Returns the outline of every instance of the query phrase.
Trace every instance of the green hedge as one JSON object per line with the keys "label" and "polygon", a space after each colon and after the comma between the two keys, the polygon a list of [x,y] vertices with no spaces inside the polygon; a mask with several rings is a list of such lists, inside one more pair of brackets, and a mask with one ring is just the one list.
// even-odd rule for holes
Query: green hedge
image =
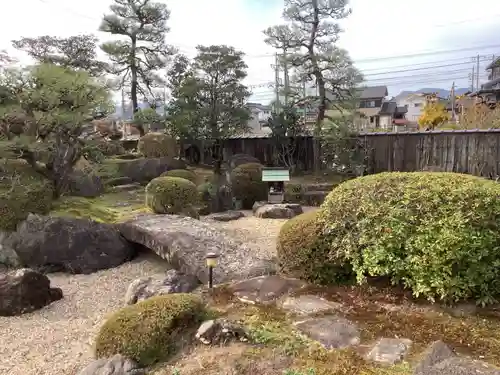
{"label": "green hedge", "polygon": [[146,205],[154,212],[160,214],[185,214],[192,217],[198,217],[194,213],[193,209],[199,202],[197,189],[195,184],[183,178],[175,177],[159,177],[150,181],[146,188]]}
{"label": "green hedge", "polygon": [[267,183],[262,181],[262,165],[257,163],[246,163],[248,164],[243,164],[234,169],[231,173],[231,180],[233,195],[237,200],[241,200],[243,209],[251,209],[253,205],[256,201],[260,201],[267,200],[268,188]]}
{"label": "green hedge", "polygon": [[169,157],[173,158],[178,155],[178,148],[177,143],[175,139],[163,133],[151,132],[141,137],[138,143],[138,152],[144,156],[144,157],[151,158]]}
{"label": "green hedge", "polygon": [[165,172],[160,176],[165,177],[165,176],[169,177],[176,177],[183,178],[196,184],[198,179],[198,176],[193,171],[181,169],[176,169],[169,171]]}
{"label": "green hedge", "polygon": [[360,282],[367,276],[387,276],[395,283],[402,283],[413,291],[415,296],[424,296],[431,300],[438,299],[454,301],[472,298],[481,303],[493,302],[500,292],[500,183],[464,174],[419,172],[407,173],[379,173],[345,182],[337,187],[329,194],[321,208],[318,218],[321,226],[322,233],[328,233],[328,259],[339,255],[349,259]]}
{"label": "green hedge", "polygon": [[327,242],[321,233],[321,227],[317,219],[318,211],[309,211],[293,218],[284,223],[280,231],[277,242],[277,254],[279,262],[280,271],[285,275],[302,279],[315,283],[322,284],[329,284],[337,282],[343,282],[352,278],[352,268],[347,260],[343,258],[329,258],[329,250]]}
{"label": "green hedge", "polygon": [[121,309],[108,318],[98,333],[95,344],[95,354],[97,358],[105,358],[120,354],[132,359],[142,366],[147,366],[159,361],[169,359],[175,352],[175,348],[179,341],[192,335],[192,328],[196,327],[202,319],[205,312],[199,297],[189,294],[171,294],[151,298],[133,305]]}

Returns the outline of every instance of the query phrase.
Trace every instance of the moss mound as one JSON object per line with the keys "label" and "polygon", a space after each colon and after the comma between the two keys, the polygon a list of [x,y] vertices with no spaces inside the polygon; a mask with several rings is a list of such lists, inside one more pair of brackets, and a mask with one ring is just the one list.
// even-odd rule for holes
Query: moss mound
{"label": "moss mound", "polygon": [[336,282],[343,282],[352,277],[352,268],[346,259],[340,258],[326,260],[329,255],[329,250],[328,243],[321,234],[321,226],[317,219],[318,211],[309,211],[293,218],[287,221],[282,227],[279,234],[277,242],[277,253],[281,272],[286,275],[302,279],[319,284],[330,284]]}
{"label": "moss mound", "polygon": [[152,132],[145,135],[139,140],[138,145],[138,152],[147,158],[155,158],[166,157],[173,158],[177,156],[178,152],[177,143],[175,139],[163,133]]}
{"label": "moss mound", "polygon": [[251,209],[254,203],[257,201],[267,200],[267,183],[262,181],[262,165],[257,163],[246,163],[248,164],[243,164],[234,169],[231,173],[231,182],[234,196],[237,200],[241,200],[243,209]]}
{"label": "moss mound", "polygon": [[151,298],[137,304],[126,307],[111,315],[101,328],[97,336],[95,344],[95,353],[97,358],[111,357],[115,354],[121,354],[134,360],[142,366],[148,366],[158,361],[168,359],[175,351],[176,344],[183,339],[183,334],[190,335],[190,329],[195,327],[203,317],[204,311],[201,301],[197,296],[190,294],[171,294]]}
{"label": "moss mound", "polygon": [[46,214],[50,211],[52,205],[53,195],[53,188],[51,183],[33,170],[26,162],[16,160],[7,162],[3,161],[0,167],[0,230],[10,231],[15,230],[18,223],[26,219],[29,213]]}
{"label": "moss mound", "polygon": [[464,174],[419,172],[407,173],[398,172],[376,174],[347,181],[335,188],[327,197],[320,210],[319,217],[323,233],[328,233],[328,259],[340,254],[350,260],[360,282],[367,276],[383,276],[391,278],[394,283],[402,282],[417,296],[454,301],[472,298],[481,303],[493,302],[500,291],[500,215],[500,184],[481,178]]}
{"label": "moss mound", "polygon": [[199,202],[197,189],[195,184],[188,180],[178,177],[159,177],[150,181],[146,188],[146,205],[154,212],[160,214],[187,214],[189,217],[193,211],[192,208]]}
{"label": "moss mound", "polygon": [[170,177],[174,177],[183,178],[196,184],[198,179],[198,176],[193,172],[189,170],[179,169],[173,169],[175,170],[168,171],[162,174],[161,177],[166,177],[164,176]]}

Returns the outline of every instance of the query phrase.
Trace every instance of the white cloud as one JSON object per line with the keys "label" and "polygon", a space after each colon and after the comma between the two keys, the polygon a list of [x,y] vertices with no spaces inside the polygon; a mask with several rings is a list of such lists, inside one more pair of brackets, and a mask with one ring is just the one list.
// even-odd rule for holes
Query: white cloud
{"label": "white cloud", "polygon": [[[383,60],[369,63],[361,61],[367,58],[410,54],[424,50],[444,50],[468,47],[457,40],[453,43],[448,42],[443,45],[443,34],[477,32],[478,25],[491,24],[500,20],[500,3],[496,0],[475,0],[474,4],[452,0],[421,0],[417,3],[398,0],[352,0],[353,15],[344,23],[345,31],[341,39],[341,45],[348,49],[362,70],[384,69],[389,71],[391,66],[408,65],[424,61],[440,61],[450,59],[450,55],[443,55],[400,60]],[[194,47],[199,44],[229,44],[242,50],[248,54],[249,75],[247,84],[260,84],[274,79],[270,65],[273,63],[272,50],[264,44],[262,30],[269,26],[280,22],[282,2],[269,1],[270,5],[266,9],[260,2],[258,6],[250,0],[168,0],[167,3],[172,13],[170,23],[171,31],[167,37],[169,42],[179,47],[181,51],[193,56],[195,52]],[[102,15],[108,11],[111,1],[93,0],[80,1],[48,0],[16,0],[2,5],[2,12],[5,16],[0,24],[0,48],[8,48],[11,52],[10,41],[23,36],[54,35],[67,36],[83,33],[96,32]],[[270,89],[261,88],[253,90],[257,93],[255,98],[265,102],[273,97]],[[455,56],[468,56],[477,53],[493,53],[494,51],[469,51]],[[391,83],[394,79],[389,84],[400,89],[406,88]],[[107,35],[99,34],[104,39],[109,39]],[[18,51],[14,55],[21,57]],[[385,84],[381,80],[376,84]]]}

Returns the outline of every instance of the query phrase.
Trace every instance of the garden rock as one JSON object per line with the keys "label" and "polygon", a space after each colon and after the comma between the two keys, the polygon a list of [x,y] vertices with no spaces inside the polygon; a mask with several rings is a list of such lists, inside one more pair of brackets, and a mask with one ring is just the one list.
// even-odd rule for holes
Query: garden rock
{"label": "garden rock", "polygon": [[173,293],[190,293],[200,284],[196,276],[183,274],[175,270],[171,269],[164,274],[157,274],[149,277],[145,277],[134,280],[129,286],[125,298],[125,302],[128,306],[155,296]]}
{"label": "garden rock", "polygon": [[69,190],[71,195],[76,196],[91,198],[96,197],[100,195],[104,192],[104,185],[100,177],[94,174],[89,174],[82,171],[74,171],[69,178]]}
{"label": "garden rock", "polygon": [[302,295],[296,297],[292,296],[288,296],[280,303],[280,307],[284,310],[288,311],[295,314],[302,315],[308,315],[320,313],[335,310],[339,310],[342,306],[342,304],[336,302],[332,302],[318,296],[312,295]]}
{"label": "garden rock", "polygon": [[214,283],[221,283],[234,280],[241,280],[274,272],[276,267],[269,261],[254,257],[252,247],[248,244],[239,242],[228,234],[217,230],[208,223],[187,217],[176,215],[148,215],[139,215],[134,219],[118,225],[122,235],[131,242],[138,243],[150,249],[164,259],[174,268],[186,274],[194,275],[203,283],[208,283],[208,271],[206,265],[206,254],[212,252],[219,254],[218,266],[214,270]]}
{"label": "garden rock", "polygon": [[412,341],[408,339],[390,338],[381,338],[372,348],[367,355],[367,359],[384,364],[392,365],[404,359],[408,352],[411,346]]}
{"label": "garden rock", "polygon": [[344,318],[334,315],[315,318],[313,318],[295,323],[295,325],[300,331],[311,339],[319,342],[324,347],[327,349],[342,349],[358,345],[360,342],[360,332],[355,324]]}
{"label": "garden rock", "polygon": [[196,338],[205,345],[217,345],[226,344],[232,341],[248,342],[248,336],[244,328],[239,324],[223,319],[216,319],[214,320],[209,320],[202,323],[196,334]]}
{"label": "garden rock", "polygon": [[446,344],[441,341],[436,341],[430,345],[417,365],[414,371],[414,375],[500,375],[500,369],[496,368],[485,362],[457,356],[453,352]]}
{"label": "garden rock", "polygon": [[298,204],[290,203],[285,203],[281,204],[266,204],[259,207],[254,210],[254,216],[261,218],[280,219],[289,219],[294,217],[299,214],[303,213],[302,207]]}
{"label": "garden rock", "polygon": [[186,164],[181,160],[174,159],[167,157],[162,158],[144,158],[132,160],[117,164],[121,175],[130,178],[133,182],[146,183],[159,176],[163,173],[175,169],[186,169]]}
{"label": "garden rock", "polygon": [[105,358],[96,360],[90,364],[78,373],[78,375],[146,375],[145,370],[139,368],[139,366],[134,361],[123,356],[119,354],[117,354],[110,358]]}
{"label": "garden rock", "polygon": [[20,315],[40,309],[55,301],[59,300],[63,298],[63,294],[61,288],[51,288],[49,279],[44,275],[30,269],[26,268],[0,275],[0,316],[13,316]]}
{"label": "garden rock", "polygon": [[243,212],[239,211],[229,210],[231,211],[227,211],[218,213],[214,213],[207,216],[206,219],[222,222],[227,222],[240,219],[241,218],[245,216]]}
{"label": "garden rock", "polygon": [[0,265],[8,267],[16,267],[20,266],[20,262],[19,258],[16,253],[12,247],[11,238],[11,233],[7,232],[0,231]]}
{"label": "garden rock", "polygon": [[301,280],[290,278],[286,278],[276,275],[270,275],[266,276],[261,276],[234,283],[229,286],[229,290],[233,293],[236,298],[245,303],[254,304],[273,304],[279,299],[291,293],[303,289],[307,284]]}
{"label": "garden rock", "polygon": [[12,246],[23,265],[44,272],[65,272],[83,274],[88,274],[99,270],[112,268],[132,259],[136,252],[135,248],[123,238],[114,226],[95,222],[90,220],[65,217],[57,217],[43,216],[30,214],[26,220],[19,225],[17,231],[11,235]]}

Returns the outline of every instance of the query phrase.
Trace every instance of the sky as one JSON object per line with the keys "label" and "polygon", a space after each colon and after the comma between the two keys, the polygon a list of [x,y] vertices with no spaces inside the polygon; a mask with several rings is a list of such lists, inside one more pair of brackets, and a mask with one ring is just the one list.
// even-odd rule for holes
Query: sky
{"label": "sky", "polygon": [[[475,56],[480,55],[479,81],[483,83],[487,81],[484,69],[495,54],[500,57],[500,2],[496,0],[477,0],[473,2],[452,0],[421,0],[417,2],[396,0],[351,0],[352,15],[341,23],[344,30],[338,45],[348,50],[356,65],[363,73],[368,85],[388,85],[390,95],[394,96],[403,90],[414,90],[426,87],[450,88],[454,81],[457,87],[469,87],[471,83],[470,75],[476,63],[471,60]],[[250,86],[253,92],[252,101],[266,103],[273,99],[273,89],[268,87],[274,80],[273,64],[275,51],[264,43],[263,29],[282,22],[283,0],[156,0],[166,3],[171,11],[171,17],[168,23],[171,30],[167,36],[167,42],[177,47],[179,51],[191,57],[195,56],[195,45],[228,44],[245,52],[248,66],[248,76],[245,83]],[[23,63],[31,62],[26,56],[11,47],[11,39],[44,35],[68,36],[86,33],[94,33],[103,41],[111,39],[109,35],[96,32],[103,14],[107,13],[112,0],[16,0],[2,4],[2,14],[6,15],[0,24],[0,49],[6,49]]]}

